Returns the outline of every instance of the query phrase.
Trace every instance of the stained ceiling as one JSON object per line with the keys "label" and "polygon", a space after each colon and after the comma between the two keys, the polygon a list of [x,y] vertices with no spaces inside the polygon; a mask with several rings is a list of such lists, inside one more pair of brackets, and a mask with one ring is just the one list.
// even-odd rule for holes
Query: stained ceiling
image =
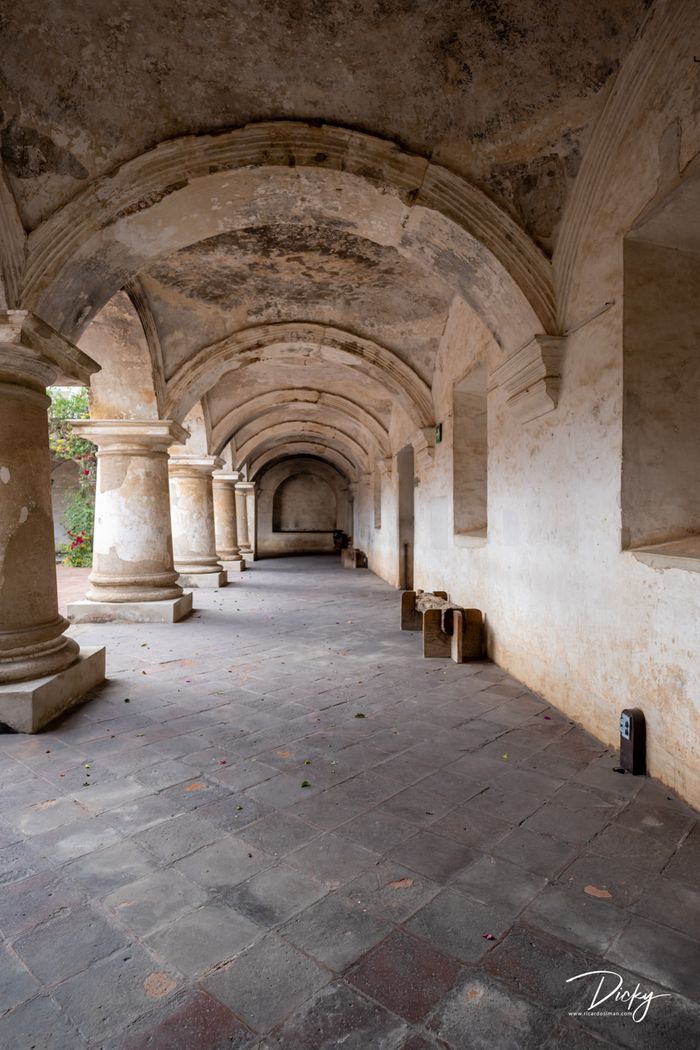
{"label": "stained ceiling", "polygon": [[[166,140],[241,127],[255,122],[294,120],[340,126],[385,139],[468,180],[517,223],[546,256],[554,250],[562,212],[595,121],[619,67],[643,22],[648,0],[438,0],[149,0],[58,0],[41,6],[30,0],[7,0],[0,15],[0,147],[5,174],[28,233],[101,177]],[[291,196],[271,221],[274,200],[264,188],[252,192],[241,228],[188,239],[142,263],[138,281],[157,333],[165,381],[182,370],[198,351],[251,326],[298,322],[329,325],[385,347],[429,387],[440,340],[456,290],[445,274],[467,263],[443,250],[441,271],[422,250],[401,254],[386,236],[372,236],[372,215],[355,229],[343,218],[291,217],[300,183],[279,176],[275,192]],[[286,386],[347,393],[379,415],[394,396],[363,380],[327,363],[287,361],[217,378],[208,410],[219,420],[244,399]],[[459,293],[468,298],[470,275],[466,268]]]}

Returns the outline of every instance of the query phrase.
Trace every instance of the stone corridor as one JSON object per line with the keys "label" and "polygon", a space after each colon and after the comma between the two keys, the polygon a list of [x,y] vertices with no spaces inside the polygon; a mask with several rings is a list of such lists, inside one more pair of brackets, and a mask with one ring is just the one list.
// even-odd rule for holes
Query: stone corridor
{"label": "stone corridor", "polygon": [[[15,1050],[137,1050],[381,1048],[511,1048],[691,1047],[700,1028],[697,998],[698,946],[686,933],[697,926],[700,837],[693,812],[653,781],[614,773],[615,756],[495,665],[422,660],[418,636],[398,631],[398,593],[368,571],[344,572],[332,556],[259,562],[224,590],[198,591],[194,616],[179,625],[82,625],[69,631],[85,646],[108,640],[108,680],[93,700],[40,736],[0,735],[0,929],[7,945],[0,971],[0,1045]],[[567,979],[595,970],[615,971],[626,989],[662,995],[630,1018],[633,1007],[613,999],[586,1015],[598,978]],[[64,599],[85,585],[63,569],[58,572]]]}

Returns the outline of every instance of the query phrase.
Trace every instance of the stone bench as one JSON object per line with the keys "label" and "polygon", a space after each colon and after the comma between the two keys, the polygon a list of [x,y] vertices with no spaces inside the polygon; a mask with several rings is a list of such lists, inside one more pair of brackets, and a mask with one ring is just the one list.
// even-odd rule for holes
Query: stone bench
{"label": "stone bench", "polygon": [[401,598],[401,630],[423,630],[423,655],[427,658],[449,658],[458,663],[482,658],[483,652],[483,617],[481,611],[476,609],[465,609],[449,601],[445,591],[428,592],[418,591],[403,591]]}
{"label": "stone bench", "polygon": [[367,568],[367,558],[364,552],[357,548],[348,548],[341,551],[341,563],[344,568]]}

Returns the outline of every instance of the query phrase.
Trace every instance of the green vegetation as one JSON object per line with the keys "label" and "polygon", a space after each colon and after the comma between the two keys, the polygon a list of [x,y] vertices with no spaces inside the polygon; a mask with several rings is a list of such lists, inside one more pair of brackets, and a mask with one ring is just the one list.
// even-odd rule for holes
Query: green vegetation
{"label": "green vegetation", "polygon": [[89,405],[87,389],[81,388],[65,388],[55,387],[48,390],[51,401],[49,412],[49,436],[51,452],[59,459],[76,461],[79,467],[79,484],[66,509],[62,522],[71,540],[60,548],[64,556],[64,564],[78,567],[91,566],[94,524],[96,457],[94,444],[74,434],[68,419],[89,418]]}

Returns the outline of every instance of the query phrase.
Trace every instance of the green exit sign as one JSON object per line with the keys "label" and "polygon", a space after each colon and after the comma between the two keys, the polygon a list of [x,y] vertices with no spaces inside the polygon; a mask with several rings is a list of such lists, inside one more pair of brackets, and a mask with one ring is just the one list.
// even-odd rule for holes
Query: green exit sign
{"label": "green exit sign", "polygon": [[435,440],[436,444],[442,443],[442,423],[438,423],[435,427]]}

